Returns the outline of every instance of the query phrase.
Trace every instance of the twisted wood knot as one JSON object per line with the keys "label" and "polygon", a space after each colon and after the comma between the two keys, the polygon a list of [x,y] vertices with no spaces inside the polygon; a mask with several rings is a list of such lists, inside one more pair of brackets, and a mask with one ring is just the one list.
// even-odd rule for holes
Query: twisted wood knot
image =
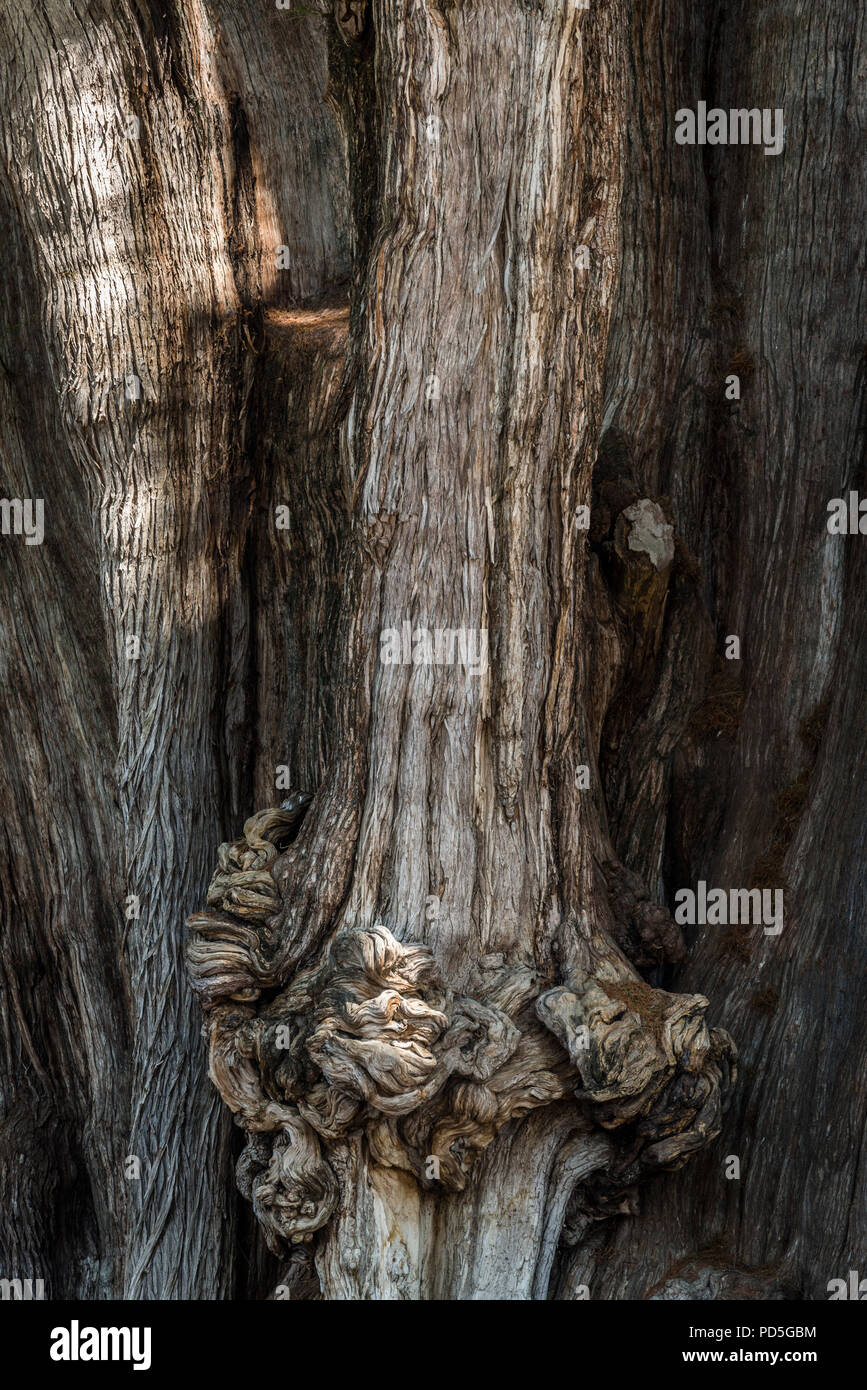
{"label": "twisted wood knot", "polygon": [[[238,1183],[251,1202],[274,1253],[311,1239],[336,1210],[338,1186],[327,1147],[362,1131],[373,1163],[412,1173],[421,1186],[447,1192],[463,1190],[478,1156],[509,1121],[571,1094],[591,1127],[625,1131],[624,1143],[611,1148],[611,1182],[620,1189],[649,1166],[675,1166],[719,1131],[722,1103],[734,1073],[734,1049],[726,1032],[706,1028],[704,997],[669,995],[634,978],[619,955],[600,963],[604,979],[578,973],[551,989],[531,966],[504,961],[477,974],[472,995],[450,989],[427,945],[398,939],[386,925],[346,925],[333,936],[316,962],[287,980],[278,945],[265,937],[279,895],[270,872],[281,845],[296,832],[310,798],[296,798],[249,818],[241,840],[220,847],[219,866],[208,893],[209,910],[190,919],[189,970],[207,1011],[210,1075],[249,1139],[238,1167]],[[593,1201],[599,1202],[600,1184],[596,1174]]]}

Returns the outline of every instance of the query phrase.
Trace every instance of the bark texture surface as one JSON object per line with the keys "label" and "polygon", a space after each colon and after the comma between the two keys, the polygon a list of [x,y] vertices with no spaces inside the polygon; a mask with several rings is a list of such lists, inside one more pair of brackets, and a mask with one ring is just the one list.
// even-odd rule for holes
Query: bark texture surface
{"label": "bark texture surface", "polygon": [[[864,124],[863,13],[794,0],[764,6],[496,0],[316,0],[286,9],[218,0],[25,0],[0,12],[0,213],[9,274],[0,319],[0,443],[4,497],[45,499],[45,543],[1,536],[3,685],[0,1277],[45,1278],[51,1296],[375,1298],[819,1298],[864,1252],[864,958],[863,537],[828,534],[827,501],[864,489],[863,185],[855,159]],[[785,890],[785,929],[675,925],[674,893],[699,882]],[[784,110],[786,148],[677,146],[674,112],[699,103]],[[424,629],[434,660],[383,662],[388,632],[403,649]]]}

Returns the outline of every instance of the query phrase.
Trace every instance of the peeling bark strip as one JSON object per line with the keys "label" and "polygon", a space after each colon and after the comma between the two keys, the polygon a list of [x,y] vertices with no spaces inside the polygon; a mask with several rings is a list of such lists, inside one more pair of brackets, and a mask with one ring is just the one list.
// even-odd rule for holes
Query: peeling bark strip
{"label": "peeling bark strip", "polygon": [[[866,1208],[860,1155],[867,1029],[851,980],[864,956],[864,548],[857,521],[864,478],[863,181],[858,179],[865,16],[860,5],[526,0],[24,0],[0,11],[0,229],[11,273],[0,311],[0,664],[7,696],[0,803],[0,1279],[68,1297],[510,1298],[822,1297],[863,1264]],[[737,905],[785,891],[785,920],[676,923],[670,911],[702,885]]]}

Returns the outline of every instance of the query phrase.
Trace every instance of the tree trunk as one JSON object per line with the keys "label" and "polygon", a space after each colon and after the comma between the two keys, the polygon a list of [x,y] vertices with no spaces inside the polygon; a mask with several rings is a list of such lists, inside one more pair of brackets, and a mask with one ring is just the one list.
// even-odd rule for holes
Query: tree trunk
{"label": "tree trunk", "polygon": [[[3,534],[4,783],[0,1277],[44,1279],[53,1297],[458,1299],[821,1298],[863,1250],[864,1010],[852,980],[863,964],[864,762],[858,703],[867,661],[858,601],[866,568],[861,537],[830,532],[827,503],[864,483],[863,188],[856,178],[861,10],[785,0],[770,6],[496,0],[317,0],[270,9],[241,0],[122,0],[84,5],[30,0],[1,16],[2,224],[11,274],[0,330],[4,496],[44,500],[44,544]],[[676,112],[699,104],[784,111],[784,150],[677,144]],[[784,922],[677,925],[674,908],[698,885],[783,893]]]}

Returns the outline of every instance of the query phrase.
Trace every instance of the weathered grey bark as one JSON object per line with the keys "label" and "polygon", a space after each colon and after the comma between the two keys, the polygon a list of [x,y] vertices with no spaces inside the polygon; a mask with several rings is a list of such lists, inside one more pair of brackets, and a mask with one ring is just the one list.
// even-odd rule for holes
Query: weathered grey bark
{"label": "weathered grey bark", "polygon": [[[827,535],[825,504],[857,484],[864,429],[859,244],[865,193],[854,184],[861,16],[793,1],[772,8],[548,3],[318,0],[295,11],[201,0],[80,6],[31,0],[2,16],[2,221],[13,278],[0,340],[5,495],[46,498],[45,546],[2,537],[5,604],[4,956],[1,1275],[46,1277],[54,1295],[218,1298],[266,1295],[280,1281],[297,1297],[431,1298],[725,1295],[820,1297],[863,1249],[863,1030],[850,972],[863,968],[863,800],[857,692],[867,666],[857,604],[865,575],[861,538]],[[693,929],[687,953],[665,907],[701,877],[713,884],[787,886],[784,934]],[[698,102],[785,108],[786,153],[675,146],[674,110]],[[490,633],[489,668],[381,664],[381,632],[404,624]],[[231,1184],[240,1138],[211,1087],[183,965],[184,919],[191,911],[190,975],[204,1005],[214,1079],[249,1134],[238,1176],[268,1237],[270,1256]],[[280,804],[276,768],[315,797],[306,818],[253,820],[205,895],[216,851],[254,811]],[[832,1126],[843,1136],[827,1175],[811,1187]],[[727,371],[741,371],[743,399],[724,400]],[[747,1065],[734,1088],[729,1029]],[[741,662],[721,658],[726,634],[740,635]],[[724,1155],[741,1156],[741,1181],[724,1179]],[[141,1158],[142,1181],[125,1178],[125,1156]]]}

